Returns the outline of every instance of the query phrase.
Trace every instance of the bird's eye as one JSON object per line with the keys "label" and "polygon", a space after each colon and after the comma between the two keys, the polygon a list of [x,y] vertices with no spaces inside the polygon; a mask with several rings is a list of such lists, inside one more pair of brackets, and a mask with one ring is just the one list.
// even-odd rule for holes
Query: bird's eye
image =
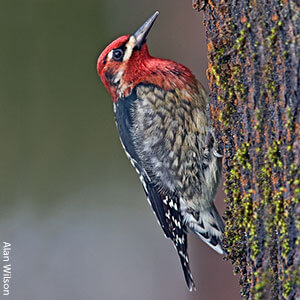
{"label": "bird's eye", "polygon": [[121,61],[123,57],[123,50],[121,49],[115,49],[114,51],[113,49],[113,54],[112,56],[115,61]]}

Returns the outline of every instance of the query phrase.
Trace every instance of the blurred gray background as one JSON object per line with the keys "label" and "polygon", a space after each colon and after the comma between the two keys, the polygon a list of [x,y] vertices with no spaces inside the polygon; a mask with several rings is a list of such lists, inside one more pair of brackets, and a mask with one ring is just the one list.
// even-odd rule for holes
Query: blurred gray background
{"label": "blurred gray background", "polygon": [[[207,87],[205,72],[207,63],[205,36],[201,15],[192,10],[191,1],[99,0],[72,1],[60,0],[0,0],[1,41],[0,52],[0,132],[1,136],[0,159],[0,241],[10,242],[12,246],[11,256],[12,272],[10,295],[6,299],[43,300],[88,299],[115,300],[119,299],[142,300],[196,299],[200,300],[232,300],[239,299],[238,277],[234,277],[231,264],[223,259],[196,237],[190,235],[189,242],[191,266],[197,287],[197,293],[189,293],[186,287],[178,257],[170,241],[165,239],[147,202],[139,180],[121,148],[113,117],[111,99],[96,74],[96,59],[105,46],[120,35],[132,33],[156,10],[160,10],[160,15],[149,36],[148,43],[152,55],[175,60],[188,66]],[[219,208],[224,210],[223,195],[221,191],[216,203]]]}

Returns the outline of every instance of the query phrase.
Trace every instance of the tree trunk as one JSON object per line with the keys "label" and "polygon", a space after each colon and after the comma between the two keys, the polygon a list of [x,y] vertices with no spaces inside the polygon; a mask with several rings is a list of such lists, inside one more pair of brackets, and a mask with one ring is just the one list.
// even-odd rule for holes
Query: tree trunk
{"label": "tree trunk", "polygon": [[[210,83],[211,97],[211,114],[220,149],[223,154],[223,160],[227,207],[225,215],[226,229],[224,240],[228,255],[234,266],[235,272],[239,273],[242,296],[246,299],[299,299],[300,266],[299,233],[300,228],[299,185],[300,180],[299,175],[300,143],[299,130],[300,42],[300,5],[298,0],[259,1],[255,0],[226,1],[222,0],[209,0],[204,9],[209,58],[207,74]],[[204,3],[193,0],[196,8]]]}

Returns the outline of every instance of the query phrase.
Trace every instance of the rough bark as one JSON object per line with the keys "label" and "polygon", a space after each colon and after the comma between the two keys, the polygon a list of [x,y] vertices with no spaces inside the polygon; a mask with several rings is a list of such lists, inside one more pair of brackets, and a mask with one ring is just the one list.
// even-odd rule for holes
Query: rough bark
{"label": "rough bark", "polygon": [[[224,155],[223,159],[227,208],[225,214],[226,222],[225,245],[236,272],[240,274],[241,295],[246,299],[300,299],[299,287],[300,275],[299,231],[300,227],[299,187],[300,153],[299,121],[300,51],[300,3],[296,0],[262,1],[252,0],[244,1],[209,0],[204,8],[209,60],[207,74],[210,83],[211,97],[211,114],[220,148]],[[194,0],[194,8],[204,4]]]}

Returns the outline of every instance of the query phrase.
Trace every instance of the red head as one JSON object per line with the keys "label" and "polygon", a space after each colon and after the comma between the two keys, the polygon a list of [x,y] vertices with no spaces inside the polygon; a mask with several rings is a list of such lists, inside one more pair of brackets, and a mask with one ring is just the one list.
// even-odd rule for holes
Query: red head
{"label": "red head", "polygon": [[127,97],[138,83],[151,83],[167,90],[171,90],[177,88],[186,88],[188,92],[198,92],[197,81],[189,69],[180,64],[167,60],[152,57],[149,55],[148,48],[146,44],[146,38],[154,22],[158,15],[156,11],[142,26],[133,36],[126,35],[120,37],[107,46],[98,58],[97,67],[98,74],[115,102],[120,98]]}

